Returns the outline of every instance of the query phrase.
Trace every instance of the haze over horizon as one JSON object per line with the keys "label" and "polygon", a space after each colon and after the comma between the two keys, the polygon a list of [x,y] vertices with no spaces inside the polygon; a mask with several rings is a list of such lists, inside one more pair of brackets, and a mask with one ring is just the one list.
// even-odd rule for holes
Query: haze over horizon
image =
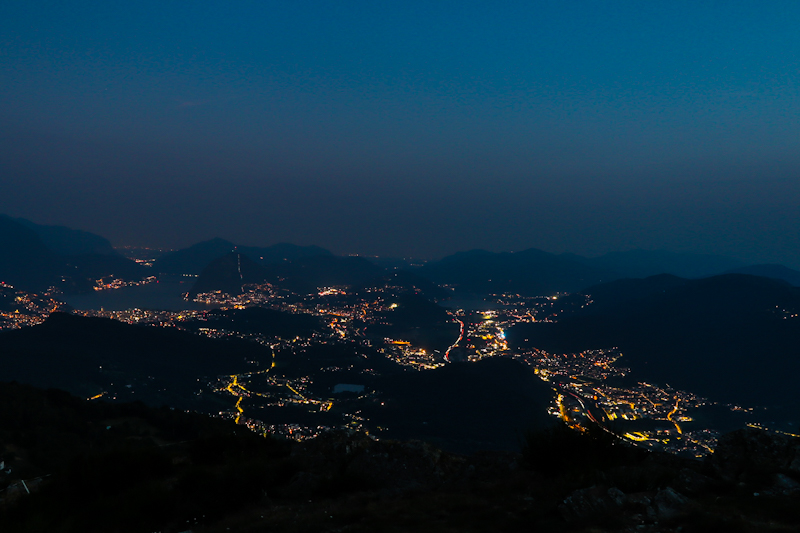
{"label": "haze over horizon", "polygon": [[508,3],[501,6],[487,2],[326,3],[317,1],[167,4],[145,1],[127,5],[82,1],[13,3],[0,8],[0,214],[96,232],[115,244],[178,248],[218,236],[246,245],[317,244],[335,252],[434,258],[473,248],[503,251],[531,248],[588,255],[639,248],[725,255],[753,263],[780,263],[800,269],[800,161],[798,4],[791,2],[671,3]]}

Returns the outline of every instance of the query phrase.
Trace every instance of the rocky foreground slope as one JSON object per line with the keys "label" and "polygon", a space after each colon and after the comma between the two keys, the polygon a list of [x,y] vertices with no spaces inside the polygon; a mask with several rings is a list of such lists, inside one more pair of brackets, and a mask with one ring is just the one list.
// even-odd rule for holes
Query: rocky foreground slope
{"label": "rocky foreground slope", "polygon": [[39,531],[286,532],[461,531],[520,531],[773,532],[796,531],[800,521],[800,439],[749,429],[724,436],[716,453],[704,462],[639,450],[618,442],[606,434],[585,435],[558,428],[525,436],[520,453],[484,452],[467,456],[447,453],[420,441],[376,441],[365,435],[334,432],[300,443],[263,438],[228,422],[166,409],[150,409],[141,404],[89,403],[55,390],[44,391],[16,384],[0,384],[0,530],[6,532]]}

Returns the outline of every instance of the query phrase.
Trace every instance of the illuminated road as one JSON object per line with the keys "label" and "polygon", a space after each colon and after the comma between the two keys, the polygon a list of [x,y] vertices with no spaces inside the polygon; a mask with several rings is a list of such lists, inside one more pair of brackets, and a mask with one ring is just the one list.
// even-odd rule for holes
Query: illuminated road
{"label": "illuminated road", "polygon": [[460,333],[458,338],[446,351],[444,358],[447,363],[451,362],[449,355],[452,349],[456,347],[463,339],[465,331],[465,325],[463,321],[458,318],[454,316],[453,319],[460,324]]}
{"label": "illuminated road", "polygon": [[[274,356],[273,351],[273,362],[269,369],[258,372],[251,372],[229,376],[231,380],[225,388],[229,392],[237,398],[235,408],[237,412],[234,420],[235,424],[239,424],[244,414],[244,409],[242,403],[245,397],[257,396],[271,400],[275,400],[275,395],[263,393],[251,390],[247,388],[247,383],[240,382],[240,378],[251,378],[256,375],[267,374],[275,367]],[[298,403],[320,405],[320,411],[329,411],[333,406],[333,402],[329,400],[319,400],[306,396],[290,383],[288,379],[287,382],[282,384],[297,398],[291,401]]]}
{"label": "illuminated road", "polygon": [[264,394],[249,391],[243,384],[239,383],[239,376],[251,376],[255,374],[264,374],[269,372],[276,366],[275,359],[275,353],[273,348],[272,356],[273,360],[269,369],[259,372],[230,375],[231,381],[225,389],[238,399],[234,407],[237,411],[234,421],[238,425],[245,410],[241,406],[244,397],[252,395],[265,396]]}
{"label": "illuminated road", "polygon": [[241,404],[244,396],[234,389],[238,389],[243,392],[247,392],[245,388],[238,383],[238,379],[239,375],[231,375],[232,380],[226,388],[231,394],[238,397],[235,407],[238,412],[234,420],[237,425],[240,420],[243,410],[241,407]]}
{"label": "illuminated road", "polygon": [[597,425],[606,432],[613,433],[605,427],[602,423],[604,420],[604,415],[600,415],[600,421],[592,414],[591,409],[597,406],[587,407],[588,400],[586,400],[576,393],[565,388],[559,387],[559,389],[562,394],[571,396],[578,402],[582,409],[583,413],[589,420]]}
{"label": "illuminated road", "polygon": [[674,407],[672,411],[667,415],[667,419],[674,424],[679,434],[684,434],[682,429],[677,422],[673,417],[677,413],[679,409],[680,399],[677,399]]}

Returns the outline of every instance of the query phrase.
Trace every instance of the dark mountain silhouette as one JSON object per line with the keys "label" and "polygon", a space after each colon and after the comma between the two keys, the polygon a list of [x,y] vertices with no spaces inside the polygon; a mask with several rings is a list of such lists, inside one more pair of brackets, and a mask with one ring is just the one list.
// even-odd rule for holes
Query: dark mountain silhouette
{"label": "dark mountain silhouette", "polygon": [[298,292],[306,293],[315,291],[318,287],[335,286],[364,286],[378,279],[385,274],[384,270],[361,257],[341,257],[330,255],[320,255],[300,258],[293,261],[285,261],[262,266],[256,263],[246,255],[236,252],[213,261],[203,270],[189,294],[191,298],[200,293],[219,290],[232,294],[241,294],[243,284],[266,282]]}
{"label": "dark mountain silhouette", "polygon": [[118,255],[111,244],[106,238],[92,233],[63,226],[47,225],[41,225],[22,218],[17,218],[13,220],[35,231],[47,248],[56,253],[63,255],[79,255],[83,254],[100,255]]}
{"label": "dark mountain silhouette", "polygon": [[794,286],[800,286],[800,271],[795,270],[778,264],[758,264],[739,268],[729,271],[729,273],[734,273],[747,274],[777,279],[785,281]]}
{"label": "dark mountain silhouette", "polygon": [[414,272],[406,270],[393,270],[378,278],[371,281],[369,285],[360,287],[359,290],[370,289],[375,289],[390,293],[409,292],[420,294],[431,300],[442,300],[451,296],[453,292],[442,288],[434,283]]}
{"label": "dark mountain silhouette", "polygon": [[677,253],[661,250],[631,250],[622,252],[612,252],[596,258],[589,259],[583,258],[587,263],[599,268],[603,268],[618,273],[619,277],[642,278],[664,273],[686,278],[698,278],[721,274],[727,271],[744,266],[743,262],[726,257],[706,254],[697,254]]}
{"label": "dark mountain silhouette", "polygon": [[641,279],[635,279],[627,278],[592,286],[581,290],[580,294],[589,296],[593,303],[582,310],[575,310],[574,314],[595,315],[620,309],[623,305],[628,306],[651,297],[656,296],[672,289],[686,285],[689,280],[669,274],[660,274]]}
{"label": "dark mountain silhouette", "polygon": [[403,373],[405,369],[373,348],[364,346],[352,341],[345,340],[334,343],[312,343],[303,346],[289,347],[278,350],[275,358],[276,366],[274,373],[285,376],[294,377],[313,376],[314,386],[311,388],[321,396],[328,396],[336,383],[374,383],[370,373],[386,374]]}
{"label": "dark mountain silhouette", "polygon": [[0,280],[31,290],[41,290],[61,282],[59,275],[63,268],[63,263],[60,257],[45,246],[41,239],[34,230],[8,217],[2,216],[0,220]]}
{"label": "dark mountain silhouette", "polygon": [[411,258],[405,258],[381,256],[365,256],[369,261],[388,270],[400,270],[398,269],[408,270],[425,263],[425,261]]}
{"label": "dark mountain silhouette", "polygon": [[187,248],[165,254],[154,263],[154,272],[179,275],[184,274],[197,275],[211,262],[234,251],[236,246],[229,241],[220,238],[217,238],[195,244]]}
{"label": "dark mountain silhouette", "polygon": [[[321,397],[333,397],[335,403],[349,401],[339,394],[333,396],[331,390],[336,383],[361,384],[374,395],[361,400],[350,399],[367,420],[366,426],[382,438],[412,438],[435,442],[440,446],[451,451],[512,450],[518,448],[521,435],[526,431],[550,426],[557,421],[546,413],[552,399],[550,387],[519,362],[508,359],[489,359],[474,363],[456,363],[434,370],[425,371],[405,370],[379,353],[348,343],[336,344],[322,344],[300,347],[291,354],[278,354],[274,373],[292,376],[313,376],[313,384],[308,388]],[[307,421],[313,423],[321,418],[319,413]]]}
{"label": "dark mountain silhouette", "polygon": [[338,286],[363,286],[381,277],[386,273],[384,269],[361,257],[349,256],[317,255],[275,265],[270,267],[277,277],[284,278],[281,283],[293,290],[300,292],[312,291],[319,287]]}
{"label": "dark mountain silhouette", "polygon": [[594,284],[619,278],[618,274],[605,268],[596,267],[567,254],[557,255],[535,249],[531,249],[514,253],[494,253],[482,250],[460,252],[419,268],[416,272],[436,283],[454,285],[462,291],[478,293],[517,293],[529,295],[548,295],[560,292],[573,292]]}
{"label": "dark mountain silhouette", "polygon": [[271,352],[257,344],[234,340],[228,341],[210,339],[172,328],[130,325],[109,319],[81,317],[62,313],[53,313],[42,325],[0,333],[0,343],[3,347],[0,380],[14,380],[42,387],[57,387],[82,396],[89,396],[105,390],[124,396],[127,384],[136,383],[137,396],[130,399],[138,399],[157,406],[165,403],[177,407],[198,408],[195,395],[198,378],[243,372],[249,368],[245,360],[271,361]]}
{"label": "dark mountain silhouette", "polygon": [[202,271],[189,293],[189,298],[193,298],[200,293],[220,291],[233,295],[237,295],[243,293],[243,284],[262,283],[273,278],[272,272],[266,268],[257,264],[246,255],[236,252],[231,252],[210,262]]}
{"label": "dark mountain silhouette", "polygon": [[154,266],[156,272],[178,275],[186,274],[197,275],[211,262],[231,252],[235,251],[246,255],[252,260],[262,265],[320,255],[330,255],[329,251],[316,246],[299,246],[287,243],[281,243],[266,247],[241,246],[220,238],[201,242],[187,248],[168,253],[157,260]]}
{"label": "dark mountain silhouette", "polygon": [[88,402],[57,389],[41,390],[16,383],[0,383],[0,459],[4,464],[0,474],[0,530],[9,533],[36,530],[99,532],[113,531],[185,531],[187,520],[202,517],[205,524],[244,510],[264,496],[262,490],[278,482],[285,484],[289,480],[268,472],[285,461],[290,449],[288,443],[255,434],[245,427],[195,413],[148,407],[140,402],[111,404],[102,401]]}
{"label": "dark mountain silhouette", "polygon": [[619,363],[632,368],[635,378],[669,385],[705,395],[714,400],[767,406],[775,404],[800,405],[800,395],[794,383],[800,369],[800,290],[781,281],[742,274],[727,274],[698,280],[682,280],[673,277],[659,276],[642,280],[627,280],[590,289],[594,304],[553,324],[539,323],[517,325],[509,331],[509,341],[517,347],[530,346],[561,353],[577,352],[585,349],[619,347],[625,356]]}
{"label": "dark mountain silhouette", "polygon": [[461,291],[479,293],[518,293],[528,295],[550,295],[559,292],[573,292],[598,284],[624,278],[642,278],[664,273],[686,278],[697,278],[720,274],[743,265],[740,261],[720,256],[696,254],[680,254],[663,251],[636,250],[624,252],[613,252],[597,258],[589,258],[569,253],[557,255],[534,249],[513,253],[493,253],[482,250],[475,250],[457,253],[436,262],[429,263],[415,271],[435,283],[454,285]]}
{"label": "dark mountain silhouette", "polygon": [[[5,216],[0,216],[0,279],[28,290],[39,291],[54,286],[68,292],[91,291],[96,279],[112,275],[126,279],[140,279],[148,274],[144,267],[119,255],[102,253],[77,253],[82,249],[104,249],[104,239],[91,234],[54,226],[39,226],[26,221],[20,222]],[[57,249],[70,251],[69,255],[58,253],[48,247],[38,232],[41,228],[49,241],[56,244]]]}
{"label": "dark mountain silhouette", "polygon": [[482,449],[515,449],[524,432],[551,426],[556,421],[546,413],[552,398],[550,387],[521,363],[506,358],[492,358],[473,363],[453,363],[439,369],[422,372],[408,372],[380,377],[375,384],[385,405],[375,404],[365,410],[365,414],[378,425],[389,427],[384,436],[392,438],[413,438],[431,441],[450,450],[463,451],[474,451]]}
{"label": "dark mountain silhouette", "polygon": [[392,308],[377,314],[379,321],[375,324],[367,324],[364,331],[367,336],[380,340],[386,338],[408,341],[431,352],[438,350],[443,353],[458,337],[459,326],[447,312],[444,308],[429,300],[420,294],[408,292],[392,295]]}

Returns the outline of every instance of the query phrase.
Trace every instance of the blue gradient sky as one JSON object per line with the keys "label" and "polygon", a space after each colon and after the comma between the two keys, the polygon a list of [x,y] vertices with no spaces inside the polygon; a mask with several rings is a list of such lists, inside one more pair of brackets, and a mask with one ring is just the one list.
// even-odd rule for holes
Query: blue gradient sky
{"label": "blue gradient sky", "polygon": [[248,245],[285,241],[326,246],[337,252],[437,257],[462,249],[518,250],[529,247],[588,254],[635,248],[726,254],[754,262],[780,262],[800,269],[800,2],[483,2],[479,1],[155,2],[30,2],[0,3],[0,213],[99,232],[118,245],[184,246],[217,235]]}

